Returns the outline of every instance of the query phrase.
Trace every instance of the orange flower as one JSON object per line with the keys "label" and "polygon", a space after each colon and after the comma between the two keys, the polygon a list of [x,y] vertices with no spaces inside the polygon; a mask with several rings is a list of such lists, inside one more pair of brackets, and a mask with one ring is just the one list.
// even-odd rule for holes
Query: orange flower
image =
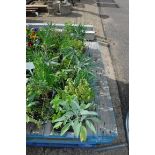
{"label": "orange flower", "polygon": [[31,39],[35,40],[37,37],[35,33],[33,33],[30,35],[30,39]]}

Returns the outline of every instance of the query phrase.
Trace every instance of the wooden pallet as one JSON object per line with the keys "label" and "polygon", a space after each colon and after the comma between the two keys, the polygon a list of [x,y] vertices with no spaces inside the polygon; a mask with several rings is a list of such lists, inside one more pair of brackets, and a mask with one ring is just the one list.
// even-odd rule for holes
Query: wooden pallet
{"label": "wooden pallet", "polygon": [[[26,5],[26,11],[29,12],[31,12],[29,10],[34,10],[35,13],[35,9],[36,10],[38,15],[39,12],[47,12],[47,5],[37,5],[33,4],[35,5]],[[32,11],[32,12],[33,12],[33,11]]]}
{"label": "wooden pallet", "polygon": [[32,14],[36,16],[40,15],[39,14],[36,10],[37,9],[29,9],[27,10],[26,11],[26,15],[27,17],[29,13],[30,14],[32,15]]}
{"label": "wooden pallet", "polygon": [[47,8],[47,5],[26,5],[26,8]]}
{"label": "wooden pallet", "polygon": [[26,8],[26,12],[35,12],[39,9],[36,8]]}
{"label": "wooden pallet", "polygon": [[105,74],[103,61],[100,50],[99,45],[97,42],[86,42],[87,49],[86,53],[90,56],[96,65],[95,66],[93,70],[96,75],[96,79],[92,85],[93,85],[96,94],[95,95],[95,102],[97,105],[97,111],[101,119],[102,120],[100,124],[96,124],[97,134],[98,135],[94,135],[91,131],[88,131],[88,140],[82,144],[79,139],[75,138],[73,133],[68,133],[64,136],[60,136],[58,132],[56,135],[50,135],[50,134],[52,130],[52,126],[50,122],[48,122],[42,125],[42,129],[41,127],[40,129],[29,127],[29,129],[27,124],[27,145],[37,145],[54,147],[55,146],[62,147],[66,146],[67,147],[92,147],[96,145],[97,144],[107,144],[112,143],[112,142],[117,136],[117,128],[115,119],[114,112],[108,85],[107,79]]}
{"label": "wooden pallet", "polygon": [[36,7],[26,7],[26,13],[29,14],[27,13],[34,14],[37,16],[38,16],[38,8]]}

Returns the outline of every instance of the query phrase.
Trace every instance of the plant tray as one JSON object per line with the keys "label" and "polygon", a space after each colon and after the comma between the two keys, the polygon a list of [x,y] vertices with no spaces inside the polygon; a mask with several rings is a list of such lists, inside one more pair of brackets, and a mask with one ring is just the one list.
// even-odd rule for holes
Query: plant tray
{"label": "plant tray", "polygon": [[51,123],[48,122],[42,125],[42,128],[38,129],[36,129],[31,125],[27,125],[26,128],[26,142],[27,146],[32,146],[53,147],[81,147],[85,148],[85,147],[89,148],[93,147],[97,147],[98,144],[111,144],[117,137],[118,136],[117,129],[114,112],[113,108],[107,80],[104,69],[104,66],[101,54],[101,51],[98,42],[86,42],[86,53],[90,55],[95,63],[96,63],[96,67],[94,67],[94,72],[96,72],[97,79],[94,81],[93,86],[95,90],[95,100],[97,104],[97,112],[99,115],[101,119],[101,123],[97,123],[96,128],[97,134],[95,135],[90,131],[88,131],[88,134],[87,139],[85,142],[81,142],[79,138],[75,138],[74,134],[71,132],[66,132],[68,133],[60,137],[60,133],[58,132],[54,135],[50,135],[52,127],[51,128]]}

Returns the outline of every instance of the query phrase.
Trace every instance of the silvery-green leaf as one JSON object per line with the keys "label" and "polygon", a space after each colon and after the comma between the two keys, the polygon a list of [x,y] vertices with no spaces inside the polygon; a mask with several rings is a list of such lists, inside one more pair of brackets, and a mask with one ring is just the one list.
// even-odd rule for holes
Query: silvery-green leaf
{"label": "silvery-green leaf", "polygon": [[56,128],[57,129],[61,126],[63,122],[58,122],[54,125],[53,129]]}
{"label": "silvery-green leaf", "polygon": [[86,118],[93,121],[94,122],[100,123],[101,121],[99,118],[95,117],[88,117],[90,118]]}
{"label": "silvery-green leaf", "polygon": [[36,105],[36,102],[32,102],[28,104],[27,107],[32,107],[30,106]]}
{"label": "silvery-green leaf", "polygon": [[80,111],[81,115],[93,115],[97,116],[98,114],[96,112],[92,111],[84,110],[82,110]]}
{"label": "silvery-green leaf", "polygon": [[81,126],[80,131],[80,140],[83,141],[81,142],[86,141],[87,137],[87,131],[85,127],[83,126]]}
{"label": "silvery-green leaf", "polygon": [[86,105],[87,104],[81,103],[80,106],[81,109],[85,109]]}
{"label": "silvery-green leaf", "polygon": [[67,117],[63,116],[53,121],[53,123],[58,122],[64,121],[66,118]]}
{"label": "silvery-green leaf", "polygon": [[81,126],[81,122],[80,124],[77,118],[72,125],[74,132],[74,134],[77,138],[79,135]]}
{"label": "silvery-green leaf", "polygon": [[75,114],[71,111],[67,112],[66,111],[65,117],[68,119],[74,115]]}
{"label": "silvery-green leaf", "polygon": [[85,107],[84,109],[88,109],[91,105],[92,107],[92,103],[88,103]]}
{"label": "silvery-green leaf", "polygon": [[96,130],[94,126],[90,121],[86,120],[86,124],[94,134],[96,134]]}
{"label": "silvery-green leaf", "polygon": [[79,109],[80,111],[80,108],[77,98],[74,98],[74,99],[71,104],[73,110],[76,114],[78,111]]}
{"label": "silvery-green leaf", "polygon": [[65,134],[69,129],[71,125],[71,123],[68,123],[62,128],[61,132],[61,136]]}
{"label": "silvery-green leaf", "polygon": [[81,122],[87,118],[86,114],[85,116],[84,114],[81,118]]}

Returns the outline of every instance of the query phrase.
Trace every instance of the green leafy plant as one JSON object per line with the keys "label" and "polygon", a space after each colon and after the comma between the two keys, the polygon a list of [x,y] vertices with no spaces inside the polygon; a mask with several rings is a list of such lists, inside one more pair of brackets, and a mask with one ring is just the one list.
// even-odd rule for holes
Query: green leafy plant
{"label": "green leafy plant", "polygon": [[72,129],[74,132],[75,137],[80,137],[81,142],[82,141],[86,141],[87,137],[87,131],[88,127],[94,134],[96,134],[96,130],[94,124],[96,123],[94,122],[99,122],[98,115],[97,113],[93,111],[90,111],[87,109],[92,108],[90,107],[94,105],[91,103],[84,104],[83,102],[80,104],[76,96],[74,95],[72,96],[67,96],[65,100],[63,100],[57,97],[54,101],[51,102],[51,103],[54,107],[56,104],[58,109],[59,108],[61,107],[63,112],[62,116],[58,118],[53,120],[54,125],[53,129],[56,129],[61,128],[61,135],[63,135],[68,131]]}
{"label": "green leafy plant", "polygon": [[77,85],[70,79],[67,80],[67,85],[65,87],[64,91],[69,94],[72,95],[74,95],[75,94],[78,98],[79,101],[89,102],[94,96],[93,92],[89,84],[86,79],[80,79],[80,81],[78,85]]}
{"label": "green leafy plant", "polygon": [[70,46],[70,47],[75,48],[73,49],[77,50],[77,52],[82,53],[84,52],[85,45],[84,42],[83,42],[80,40],[69,37],[65,37],[62,41],[61,46],[60,45],[61,49],[69,48],[68,47],[68,42]]}
{"label": "green leafy plant", "polygon": [[65,134],[68,131],[74,132],[75,136],[80,138],[81,141],[86,141],[88,129],[90,129],[94,134],[96,133],[95,126],[95,122],[99,121],[97,113],[95,111],[95,104],[91,103],[94,97],[94,93],[91,85],[94,78],[95,77],[92,71],[93,66],[92,61],[89,57],[86,56],[84,43],[85,39],[85,29],[83,25],[75,26],[71,25],[73,24],[65,24],[64,32],[60,32],[56,30],[54,25],[48,25],[47,27],[37,28],[27,28],[26,35],[27,33],[26,43],[27,41],[26,52],[26,58],[27,62],[33,62],[35,67],[31,74],[27,73],[28,81],[26,85],[26,105],[27,123],[30,122],[36,124],[39,128],[42,123],[46,121],[50,121],[53,126],[53,130],[61,130],[61,135]]}
{"label": "green leafy plant", "polygon": [[41,122],[34,119],[27,115],[26,116],[26,123],[32,123],[36,124],[39,129],[41,126]]}
{"label": "green leafy plant", "polygon": [[69,33],[72,37],[82,41],[84,41],[85,33],[86,28],[81,24],[80,24],[76,26],[74,26],[70,23],[66,23],[64,28],[65,32]]}
{"label": "green leafy plant", "polygon": [[48,94],[53,93],[52,90],[56,87],[57,79],[55,75],[53,74],[51,69],[48,65],[44,60],[44,58],[39,55],[36,55],[35,59],[34,57],[34,61],[35,69],[33,74],[30,78],[26,88],[27,96],[27,114],[35,119],[40,119],[45,120],[49,118],[47,113],[51,114],[51,111],[49,105],[50,98],[49,97],[50,95]]}
{"label": "green leafy plant", "polygon": [[74,48],[70,47],[66,48],[62,50],[61,51],[62,55],[63,53],[63,57],[62,61],[63,67],[68,68],[66,69],[73,68],[74,68],[74,64],[75,66],[79,61],[79,56],[77,52]]}
{"label": "green leafy plant", "polygon": [[46,52],[50,54],[52,52],[58,52],[60,44],[61,44],[62,36],[60,33],[61,32],[55,31],[54,26],[50,26],[50,25],[48,26],[47,27],[42,29],[38,32],[38,35],[41,39],[42,37],[43,42],[42,40],[42,47],[44,50]]}

